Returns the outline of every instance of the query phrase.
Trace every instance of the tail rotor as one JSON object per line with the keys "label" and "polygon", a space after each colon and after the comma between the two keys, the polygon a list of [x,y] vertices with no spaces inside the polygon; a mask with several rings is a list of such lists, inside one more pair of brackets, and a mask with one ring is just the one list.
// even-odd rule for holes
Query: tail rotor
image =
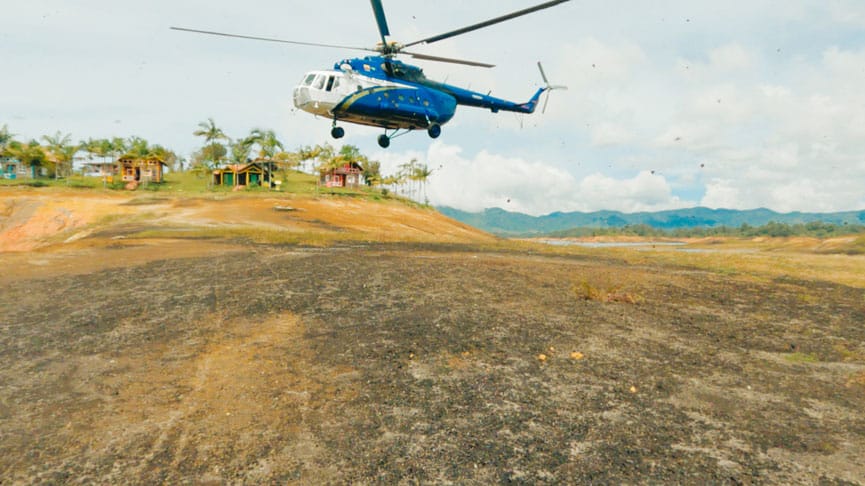
{"label": "tail rotor", "polygon": [[550,92],[554,90],[566,90],[569,88],[564,85],[552,85],[550,84],[540,61],[537,64],[542,78],[544,82],[545,86],[545,97],[543,106],[542,110],[542,114],[545,113],[549,99]]}

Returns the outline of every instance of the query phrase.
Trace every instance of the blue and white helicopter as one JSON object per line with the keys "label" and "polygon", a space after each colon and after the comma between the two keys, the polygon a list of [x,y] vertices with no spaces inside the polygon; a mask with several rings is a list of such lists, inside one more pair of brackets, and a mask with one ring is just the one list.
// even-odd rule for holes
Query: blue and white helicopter
{"label": "blue and white helicopter", "polygon": [[293,98],[296,108],[333,120],[331,135],[338,139],[346,134],[339,121],[384,128],[384,133],[378,137],[378,144],[386,149],[393,137],[424,128],[432,139],[440,136],[443,125],[452,119],[458,105],[463,105],[489,109],[494,113],[505,111],[533,114],[542,94],[547,93],[543,111],[545,111],[550,91],[567,87],[550,85],[539,61],[538,66],[545,84],[526,103],[517,103],[428,79],[421,68],[401,62],[394,57],[401,54],[418,59],[489,68],[494,67],[490,64],[405,51],[408,47],[432,43],[486,27],[563,3],[570,0],[554,0],[441,34],[404,44],[387,40],[390,33],[381,0],[370,0],[382,41],[374,48],[355,47],[303,42],[176,27],[170,29],[197,33],[300,45],[370,51],[378,54],[338,61],[331,70],[312,71],[305,74],[301,82],[294,90]]}

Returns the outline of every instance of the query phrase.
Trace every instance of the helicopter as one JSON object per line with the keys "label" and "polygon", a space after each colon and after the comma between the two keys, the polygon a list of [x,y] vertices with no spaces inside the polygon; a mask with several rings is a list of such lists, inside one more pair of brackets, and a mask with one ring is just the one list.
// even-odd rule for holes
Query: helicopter
{"label": "helicopter", "polygon": [[527,102],[521,103],[510,101],[429,79],[424,74],[422,68],[397,60],[396,55],[406,55],[416,59],[465,65],[492,69],[492,64],[430,55],[404,50],[409,47],[437,42],[564,3],[571,0],[553,0],[444,33],[403,44],[388,40],[390,32],[381,0],[370,0],[381,41],[371,48],[305,42],[194,29],[182,27],[169,27],[174,30],[203,34],[298,45],[374,52],[375,55],[340,60],[329,70],[317,70],[306,73],[293,91],[293,101],[296,108],[332,120],[331,136],[337,140],[345,135],[345,129],[338,123],[343,122],[384,128],[384,132],[376,139],[380,147],[387,148],[393,138],[415,130],[425,130],[433,140],[441,135],[442,126],[453,118],[458,105],[489,109],[494,113],[505,111],[530,114],[534,112],[542,95],[547,94],[542,112],[546,110],[550,92],[567,86],[550,84],[540,62],[538,66],[544,83]]}

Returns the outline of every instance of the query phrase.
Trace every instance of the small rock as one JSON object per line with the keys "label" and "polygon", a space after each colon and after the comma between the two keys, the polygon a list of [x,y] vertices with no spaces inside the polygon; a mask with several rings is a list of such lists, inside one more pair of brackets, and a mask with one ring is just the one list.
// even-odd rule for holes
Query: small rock
{"label": "small rock", "polygon": [[539,354],[537,357],[538,360],[542,362],[545,362],[547,358],[548,357],[544,354]]}
{"label": "small rock", "polygon": [[574,360],[580,360],[584,359],[584,355],[580,352],[572,352],[570,355],[570,357]]}
{"label": "small rock", "polygon": [[637,390],[635,386],[631,386],[629,390],[631,394],[632,393],[633,394],[637,392]]}

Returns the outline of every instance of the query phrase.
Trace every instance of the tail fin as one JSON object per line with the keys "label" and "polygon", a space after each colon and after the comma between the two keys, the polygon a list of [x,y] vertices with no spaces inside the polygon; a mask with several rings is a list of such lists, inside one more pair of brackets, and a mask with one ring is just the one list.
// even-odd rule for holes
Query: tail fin
{"label": "tail fin", "polygon": [[537,64],[543,80],[546,86],[540,90],[547,93],[543,106],[542,113],[545,113],[549,99],[549,93],[554,90],[566,90],[569,88],[564,85],[550,85],[547,77],[543,69],[542,65],[539,60]]}
{"label": "tail fin", "polygon": [[540,98],[543,93],[549,89],[545,87],[539,89],[532,97],[529,101],[519,106],[521,112],[532,114],[530,113],[534,113]]}

